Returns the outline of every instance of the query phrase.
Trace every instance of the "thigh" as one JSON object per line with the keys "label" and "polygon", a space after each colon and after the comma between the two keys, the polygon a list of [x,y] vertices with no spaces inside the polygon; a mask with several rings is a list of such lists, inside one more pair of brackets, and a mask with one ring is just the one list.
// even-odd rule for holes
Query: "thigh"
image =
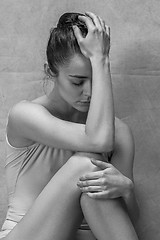
{"label": "thigh", "polygon": [[91,230],[80,230],[80,228],[77,232],[75,240],[96,240],[96,239]]}
{"label": "thigh", "polygon": [[113,199],[95,199],[89,198],[86,194],[82,194],[81,200],[81,204],[85,218],[97,239],[102,239],[107,240],[105,239],[126,240],[138,240],[136,233],[130,219],[126,210],[124,207],[123,202],[121,198]]}
{"label": "thigh", "polygon": [[5,240],[26,240],[30,239],[39,240],[63,240],[72,239],[71,235],[75,233],[81,222],[82,218],[82,213],[80,204],[80,200],[81,192],[77,186],[77,182],[80,176],[84,173],[90,171],[94,171],[95,167],[91,162],[89,158],[80,156],[72,156],[64,166],[57,172],[44,189],[35,201],[33,205],[29,211],[10,233]]}

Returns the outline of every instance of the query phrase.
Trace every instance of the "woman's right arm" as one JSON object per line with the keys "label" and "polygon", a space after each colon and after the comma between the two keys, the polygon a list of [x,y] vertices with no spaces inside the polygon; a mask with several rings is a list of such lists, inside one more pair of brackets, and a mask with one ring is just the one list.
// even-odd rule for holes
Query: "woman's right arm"
{"label": "woman's right arm", "polygon": [[24,139],[24,138],[50,146],[58,148],[69,149],[74,151],[93,152],[104,152],[113,150],[114,134],[114,112],[112,90],[110,73],[109,68],[109,60],[107,51],[108,45],[105,45],[108,39],[106,31],[96,16],[89,13],[90,17],[82,17],[86,23],[88,28],[88,33],[86,38],[82,38],[78,29],[74,29],[78,42],[83,53],[84,48],[91,62],[92,68],[92,93],[90,107],[87,119],[86,124],[81,124],[65,121],[57,118],[52,115],[42,106],[34,103],[26,102],[22,102],[14,106],[10,113],[8,125],[10,129],[14,129],[14,134],[20,138]]}
{"label": "woman's right arm", "polygon": [[86,23],[88,30],[87,37],[83,38],[80,31],[78,27],[75,27],[74,30],[76,37],[82,52],[86,57],[90,59],[91,64],[92,68],[92,96],[86,124],[86,133],[92,137],[97,139],[104,148],[104,152],[106,145],[107,152],[113,150],[115,130],[115,122],[114,107],[113,98],[111,77],[110,70],[109,53],[110,47],[110,33],[109,29],[101,19],[91,12],[86,13],[88,17],[83,16],[79,16],[80,19]]}

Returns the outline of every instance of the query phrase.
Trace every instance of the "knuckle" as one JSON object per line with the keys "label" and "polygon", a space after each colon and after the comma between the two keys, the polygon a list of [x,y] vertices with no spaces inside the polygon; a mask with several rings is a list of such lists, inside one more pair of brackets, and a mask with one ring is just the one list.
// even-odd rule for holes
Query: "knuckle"
{"label": "knuckle", "polygon": [[91,32],[93,33],[97,33],[98,29],[96,26],[95,26],[91,28]]}
{"label": "knuckle", "polygon": [[[109,27],[106,23],[105,25],[106,29],[109,29]],[[104,21],[104,23],[105,23],[105,22]]]}
{"label": "knuckle", "polygon": [[87,183],[89,181],[87,180],[90,176],[91,175],[87,174],[84,176],[84,180],[85,178]]}
{"label": "knuckle", "polygon": [[107,190],[107,185],[104,185],[103,188],[103,190]]}
{"label": "knuckle", "polygon": [[85,185],[84,182],[81,182],[80,185],[82,187],[86,186]]}
{"label": "knuckle", "polygon": [[84,182],[85,186],[89,185],[89,181],[86,181]]}
{"label": "knuckle", "polygon": [[79,38],[81,39],[77,38],[78,43],[81,44],[83,42],[81,38]]}
{"label": "knuckle", "polygon": [[102,174],[103,181],[104,180],[106,175],[104,171]]}
{"label": "knuckle", "polygon": [[83,182],[82,180],[83,185],[86,181],[87,177],[88,176],[84,175],[82,177]]}
{"label": "knuckle", "polygon": [[106,191],[105,196],[108,198],[110,198],[110,192],[108,191]]}
{"label": "knuckle", "polygon": [[105,185],[101,185],[100,188],[101,191],[104,191],[105,189]]}
{"label": "knuckle", "polygon": [[103,33],[103,29],[99,27],[96,27],[95,33],[102,34]]}
{"label": "knuckle", "polygon": [[104,185],[105,183],[105,179],[103,177],[101,180],[101,184]]}

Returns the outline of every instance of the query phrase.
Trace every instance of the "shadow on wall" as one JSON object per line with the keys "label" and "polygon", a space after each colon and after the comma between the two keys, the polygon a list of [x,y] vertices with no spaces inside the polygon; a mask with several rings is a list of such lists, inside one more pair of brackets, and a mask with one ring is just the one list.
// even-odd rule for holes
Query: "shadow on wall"
{"label": "shadow on wall", "polygon": [[[160,155],[160,96],[160,56],[159,43],[155,41],[147,42],[137,43],[131,46],[127,45],[127,49],[124,50],[124,58],[118,59],[117,63],[115,68],[113,66],[113,79],[114,91],[115,105],[117,116],[121,118],[131,127],[135,140],[136,151],[135,156],[134,172],[137,196],[139,203],[141,213],[137,231],[138,231],[140,239],[144,240],[148,240],[152,239],[156,240],[160,239],[160,232],[158,228],[160,224],[160,204],[159,206],[160,198],[160,180],[159,175],[160,163],[159,159]],[[114,73],[114,69],[118,72],[121,74]]]}

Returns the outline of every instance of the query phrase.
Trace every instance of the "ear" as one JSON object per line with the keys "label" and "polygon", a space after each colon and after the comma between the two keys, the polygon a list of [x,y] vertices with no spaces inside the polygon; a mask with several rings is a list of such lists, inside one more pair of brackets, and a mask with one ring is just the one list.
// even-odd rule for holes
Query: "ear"
{"label": "ear", "polygon": [[49,67],[47,60],[44,64],[44,71],[47,76],[47,78],[51,79],[56,77],[56,74],[53,73]]}

